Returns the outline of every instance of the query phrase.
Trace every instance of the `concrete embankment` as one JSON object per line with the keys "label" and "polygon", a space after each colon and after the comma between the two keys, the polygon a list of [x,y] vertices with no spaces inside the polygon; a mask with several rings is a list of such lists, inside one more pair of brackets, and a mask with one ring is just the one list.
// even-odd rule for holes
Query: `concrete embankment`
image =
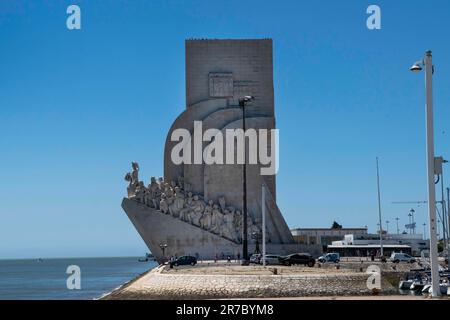
{"label": "concrete embankment", "polygon": [[[238,265],[228,264],[202,264],[192,267],[179,267],[171,269],[167,266],[160,266],[107,295],[102,299],[215,299],[238,298],[269,298],[327,296],[364,296],[373,295],[373,291],[367,285],[369,274],[349,269],[294,267],[279,266],[264,268],[260,266],[243,267]],[[389,295],[398,294],[398,290],[381,275],[381,290],[378,295]]]}

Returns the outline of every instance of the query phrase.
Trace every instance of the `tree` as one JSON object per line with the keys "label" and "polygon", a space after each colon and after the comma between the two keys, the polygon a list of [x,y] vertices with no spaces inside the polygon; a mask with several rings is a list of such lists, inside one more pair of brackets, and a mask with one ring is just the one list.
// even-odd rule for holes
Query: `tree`
{"label": "tree", "polygon": [[342,229],[342,225],[341,225],[335,221],[334,221],[332,225],[331,229]]}
{"label": "tree", "polygon": [[439,240],[438,243],[437,248],[438,246],[438,252],[440,252],[444,251],[444,244],[443,240]]}

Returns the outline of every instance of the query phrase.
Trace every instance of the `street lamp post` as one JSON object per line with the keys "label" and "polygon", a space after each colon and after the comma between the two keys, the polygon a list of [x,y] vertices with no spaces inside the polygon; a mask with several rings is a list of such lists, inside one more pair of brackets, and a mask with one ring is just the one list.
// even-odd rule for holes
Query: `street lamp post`
{"label": "street lamp post", "polygon": [[426,240],[426,223],[423,223],[423,229],[424,227],[423,232],[423,239]]}
{"label": "street lamp post", "polygon": [[261,197],[262,217],[262,260],[263,266],[265,269],[266,265],[266,213],[265,190],[265,185],[266,184],[262,183],[262,193]]}
{"label": "street lamp post", "polygon": [[414,72],[418,72],[422,70],[422,66],[425,66],[425,78],[426,100],[426,143],[427,165],[428,199],[428,205],[430,246],[431,278],[432,276],[432,296],[435,297],[440,296],[438,264],[437,246],[436,223],[435,192],[434,169],[434,139],[433,116],[432,76],[433,76],[432,51],[426,51],[425,56],[423,60],[416,63],[409,69]]}
{"label": "street lamp post", "polygon": [[159,246],[162,251],[163,261],[164,263],[165,257],[165,249],[166,249],[168,245],[164,243],[164,244],[162,243],[160,244],[159,245]]}
{"label": "street lamp post", "polygon": [[[448,220],[449,236],[449,245],[450,243],[450,188],[446,188],[447,192],[447,212]],[[450,250],[450,248],[446,248],[449,250]]]}
{"label": "street lamp post", "polygon": [[412,234],[412,224],[411,220],[412,221],[411,217],[412,215],[410,211],[408,214],[409,219],[409,223],[408,227],[409,229],[409,233]]}
{"label": "street lamp post", "polygon": [[389,220],[386,220],[387,230],[386,228],[386,233],[388,236],[389,232],[389,222],[390,224]]}
{"label": "street lamp post", "polygon": [[383,249],[382,229],[382,223],[381,208],[381,204],[380,187],[379,174],[378,157],[376,157],[376,161],[377,177],[377,183],[378,199],[378,203],[379,223],[379,234],[380,250],[380,254],[382,258],[384,254]]}
{"label": "street lamp post", "polygon": [[412,233],[415,234],[415,226],[414,215],[415,211],[416,210],[412,209],[410,210],[411,220]]}
{"label": "street lamp post", "polygon": [[394,219],[396,220],[397,234],[401,234],[400,233],[399,230],[400,232],[399,227],[399,218],[397,217]]}
{"label": "street lamp post", "polygon": [[243,146],[244,150],[243,155],[244,162],[243,163],[243,224],[242,222],[243,228],[242,242],[243,258],[241,264],[244,265],[249,265],[248,250],[248,240],[247,209],[247,194],[246,171],[246,146],[245,142],[246,120],[245,106],[255,98],[252,96],[245,96],[239,100],[239,105],[242,109],[243,135],[244,133],[243,142]]}

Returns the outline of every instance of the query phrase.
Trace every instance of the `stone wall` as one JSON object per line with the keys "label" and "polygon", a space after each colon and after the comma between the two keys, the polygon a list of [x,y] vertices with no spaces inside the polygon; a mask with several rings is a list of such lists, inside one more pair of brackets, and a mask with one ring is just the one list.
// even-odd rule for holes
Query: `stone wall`
{"label": "stone wall", "polygon": [[[364,273],[349,273],[325,275],[246,275],[203,275],[181,274],[164,274],[159,271],[148,274],[133,283],[110,294],[106,299],[193,299],[248,298],[300,297],[305,296],[346,296],[373,295],[372,291],[368,289],[366,283],[368,275]],[[382,278],[380,295],[397,294],[397,290]]]}

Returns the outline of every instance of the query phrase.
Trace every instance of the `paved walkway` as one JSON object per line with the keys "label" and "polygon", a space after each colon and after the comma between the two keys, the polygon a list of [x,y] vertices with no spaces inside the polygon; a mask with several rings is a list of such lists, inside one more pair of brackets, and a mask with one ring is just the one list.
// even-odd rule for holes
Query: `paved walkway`
{"label": "paved walkway", "polygon": [[[360,296],[364,295],[371,296],[373,291],[367,288],[367,280],[369,275],[364,272],[357,272],[350,270],[339,270],[332,268],[317,268],[276,266],[264,269],[260,266],[247,266],[221,264],[201,264],[193,267],[189,266],[178,267],[172,269],[167,266],[161,266],[144,275],[127,285],[109,294],[105,299],[217,299],[240,298],[283,298],[320,296],[325,297]],[[398,290],[381,277],[381,295],[388,295],[397,294]],[[276,267],[278,274],[273,274]]]}

